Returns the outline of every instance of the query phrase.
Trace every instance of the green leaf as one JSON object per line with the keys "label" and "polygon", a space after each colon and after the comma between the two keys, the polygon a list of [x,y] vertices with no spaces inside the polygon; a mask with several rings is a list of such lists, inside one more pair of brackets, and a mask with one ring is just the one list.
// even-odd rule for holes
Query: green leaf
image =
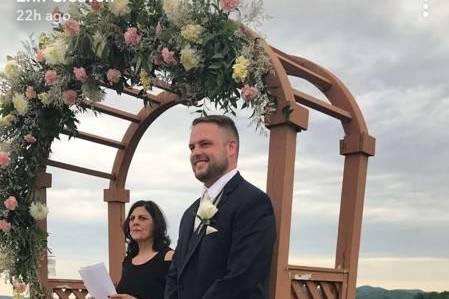
{"label": "green leaf", "polygon": [[136,74],[139,74],[141,68],[142,62],[142,57],[140,56],[138,56],[136,64]]}

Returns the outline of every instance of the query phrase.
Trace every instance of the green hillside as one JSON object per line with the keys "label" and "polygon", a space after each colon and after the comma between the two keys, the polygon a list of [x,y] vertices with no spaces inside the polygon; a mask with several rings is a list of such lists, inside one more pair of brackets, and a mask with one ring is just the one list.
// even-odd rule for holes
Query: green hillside
{"label": "green hillside", "polygon": [[357,288],[357,293],[356,298],[359,299],[449,299],[449,292],[444,292],[440,293],[436,292],[431,292],[427,293],[421,290],[389,290],[378,287],[364,286]]}

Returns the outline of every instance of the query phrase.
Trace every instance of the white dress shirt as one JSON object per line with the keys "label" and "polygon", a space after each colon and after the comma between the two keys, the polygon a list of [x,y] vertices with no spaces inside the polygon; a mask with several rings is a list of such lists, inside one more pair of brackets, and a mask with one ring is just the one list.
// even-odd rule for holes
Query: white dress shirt
{"label": "white dress shirt", "polygon": [[[238,171],[235,167],[234,169],[228,172],[218,179],[213,185],[208,188],[205,185],[201,194],[201,201],[205,199],[205,193],[207,193],[210,199],[210,200],[214,201],[215,198],[220,195],[221,198],[221,194],[220,194],[224,187],[232,178]],[[196,229],[200,223],[200,219],[197,217],[195,217],[194,230],[196,230]],[[215,205],[217,205],[220,199],[219,197],[215,202]]]}

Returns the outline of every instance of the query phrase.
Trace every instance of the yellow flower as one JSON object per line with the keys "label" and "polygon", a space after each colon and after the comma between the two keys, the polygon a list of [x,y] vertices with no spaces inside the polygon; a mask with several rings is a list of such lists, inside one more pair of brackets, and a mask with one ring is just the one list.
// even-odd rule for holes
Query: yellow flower
{"label": "yellow flower", "polygon": [[201,25],[189,24],[184,27],[181,32],[181,36],[188,41],[193,42],[198,42],[201,40],[201,36],[204,30],[204,29]]}
{"label": "yellow flower", "polygon": [[5,95],[0,95],[0,106],[4,106],[10,103],[11,103],[11,101],[10,97],[9,97]]}
{"label": "yellow flower", "polygon": [[233,74],[232,76],[234,80],[238,82],[242,82],[247,78],[248,74],[248,68],[250,64],[249,60],[243,56],[239,56],[236,60],[234,65],[233,66]]}
{"label": "yellow flower", "polygon": [[18,78],[20,69],[19,66],[15,60],[9,60],[6,64],[4,68],[4,73],[7,78],[11,80],[15,80]]}
{"label": "yellow flower", "polygon": [[152,84],[151,79],[149,75],[146,71],[142,69],[140,73],[140,80],[142,85],[145,90],[147,90],[151,89]]}
{"label": "yellow flower", "polygon": [[43,104],[46,106],[48,106],[52,102],[48,94],[48,93],[43,92],[45,93],[40,93],[38,96],[38,98],[42,103]]}
{"label": "yellow flower", "polygon": [[46,61],[49,65],[62,64],[66,64],[65,54],[68,46],[67,43],[64,38],[60,37],[58,37],[43,50],[43,51]]}
{"label": "yellow flower", "polygon": [[16,117],[14,115],[10,114],[6,115],[8,116],[2,117],[0,115],[0,126],[6,127],[10,126],[14,121],[15,123]]}
{"label": "yellow flower", "polygon": [[189,47],[185,47],[185,48],[181,50],[180,55],[181,53],[181,57],[180,60],[185,70],[188,71],[191,69],[196,68],[199,66],[200,62],[200,58],[196,50]]}
{"label": "yellow flower", "polygon": [[39,36],[39,42],[40,48],[42,48],[46,46],[50,41],[50,39],[46,33],[41,33]]}
{"label": "yellow flower", "polygon": [[110,6],[109,6],[112,13],[116,16],[121,16],[126,14],[129,13],[130,9],[129,8],[129,0],[115,0],[111,2],[110,1]]}
{"label": "yellow flower", "polygon": [[14,105],[14,106],[17,111],[19,115],[23,115],[27,113],[28,109],[28,103],[23,95],[19,94],[15,94],[12,101]]}

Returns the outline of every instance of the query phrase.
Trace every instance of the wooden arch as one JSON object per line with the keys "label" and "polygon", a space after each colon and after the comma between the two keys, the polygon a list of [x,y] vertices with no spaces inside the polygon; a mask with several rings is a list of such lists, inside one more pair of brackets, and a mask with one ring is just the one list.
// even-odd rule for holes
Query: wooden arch
{"label": "wooden arch", "polygon": [[[267,80],[278,100],[278,109],[265,124],[270,132],[267,184],[267,192],[272,200],[275,211],[278,237],[274,251],[272,267],[270,299],[309,299],[355,299],[355,291],[368,157],[374,155],[375,139],[369,135],[363,116],[355,100],[349,91],[337,77],[318,65],[303,58],[287,54],[266,44],[259,38],[271,60],[274,70]],[[322,268],[288,265],[288,259],[297,133],[308,128],[308,111],[306,107],[319,111],[340,121],[343,127],[345,136],[340,142],[340,154],[345,156],[335,268]],[[116,148],[118,152],[110,174],[57,161],[48,160],[47,165],[104,178],[110,181],[109,188],[104,190],[104,198],[108,206],[109,253],[109,270],[113,281],[119,281],[121,270],[121,262],[125,252],[124,241],[120,228],[125,216],[125,203],[129,201],[129,191],[125,187],[129,167],[140,139],[151,124],[165,111],[178,104],[186,104],[180,97],[172,92],[169,84],[155,80],[154,85],[164,90],[160,95],[140,95],[137,90],[125,89],[124,93],[145,99],[151,103],[143,108],[137,115],[98,103],[90,103],[85,107],[131,122],[121,142],[79,131],[78,138]],[[47,267],[42,266],[40,276],[41,282],[59,298],[84,298],[86,292],[81,281],[60,279],[48,279]],[[329,103],[293,88],[288,76],[302,78],[317,87],[327,99]],[[51,175],[43,172],[38,178],[36,187],[43,199],[46,195],[46,188],[51,187]],[[253,38],[257,38],[253,33],[245,29],[246,33]],[[287,117],[284,112],[287,108],[292,112]],[[39,224],[46,230],[45,221]],[[48,264],[45,256],[41,264]]]}

